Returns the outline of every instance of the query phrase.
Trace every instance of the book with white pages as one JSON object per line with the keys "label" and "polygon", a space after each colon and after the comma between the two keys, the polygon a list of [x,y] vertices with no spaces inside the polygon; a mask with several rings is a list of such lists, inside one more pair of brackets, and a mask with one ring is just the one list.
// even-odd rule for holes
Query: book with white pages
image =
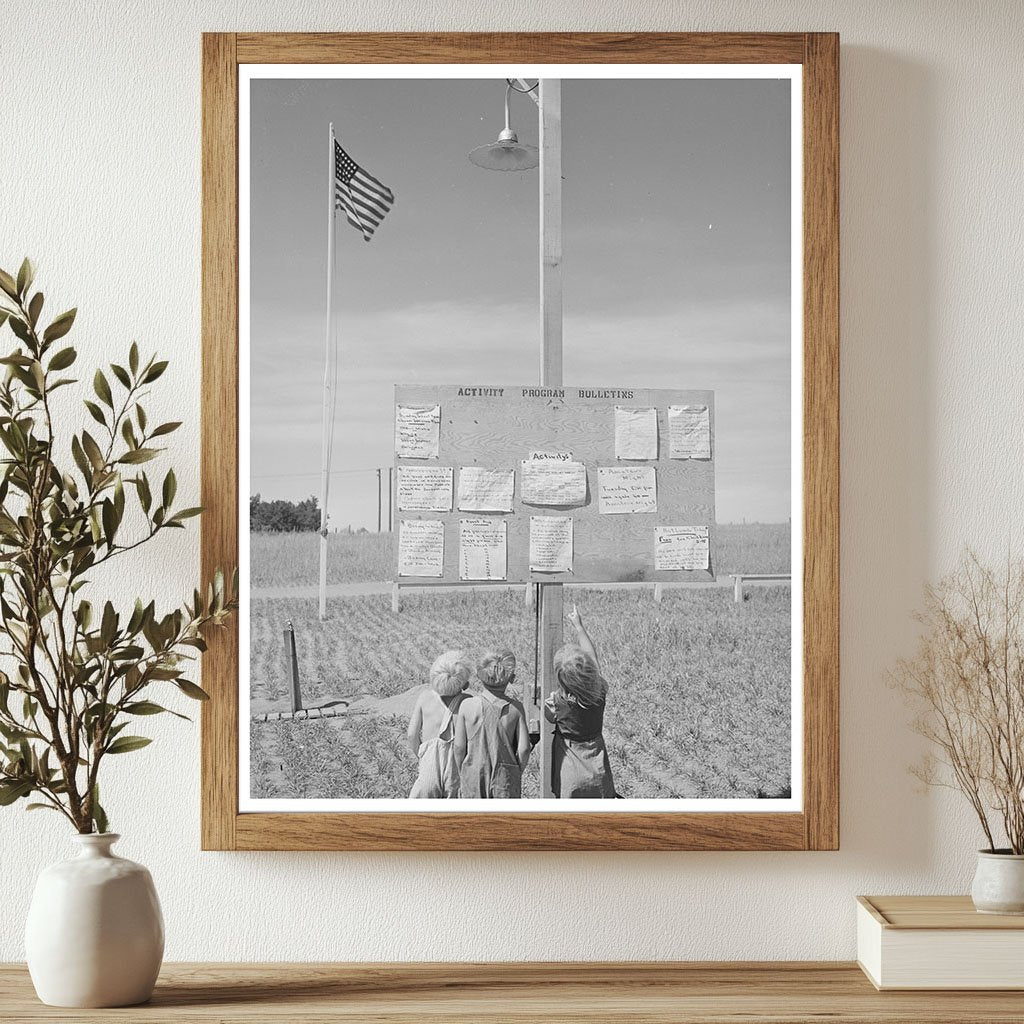
{"label": "book with white pages", "polygon": [[857,938],[858,962],[870,981],[880,990],[921,989],[1024,989],[1024,916],[978,913],[969,896],[858,896],[857,901]]}

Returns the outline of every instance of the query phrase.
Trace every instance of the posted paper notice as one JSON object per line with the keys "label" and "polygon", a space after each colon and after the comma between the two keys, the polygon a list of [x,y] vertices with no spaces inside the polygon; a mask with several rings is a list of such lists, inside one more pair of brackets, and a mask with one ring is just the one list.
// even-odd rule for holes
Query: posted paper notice
{"label": "posted paper notice", "polygon": [[710,413],[708,407],[703,405],[690,405],[686,406],[668,406],[669,454],[671,459],[711,459]]}
{"label": "posted paper notice", "polygon": [[452,467],[428,466],[399,466],[397,470],[397,508],[402,511],[452,511],[453,477]]}
{"label": "posted paper notice", "polygon": [[615,457],[619,459],[640,460],[655,460],[658,456],[658,417],[656,408],[638,408],[615,406]]}
{"label": "posted paper notice", "polygon": [[536,572],[573,572],[573,517],[539,516],[530,516],[529,554],[530,570]]}
{"label": "posted paper notice", "polygon": [[512,512],[515,470],[493,469],[471,466],[460,467],[458,485],[458,509],[464,511]]}
{"label": "posted paper notice", "polygon": [[688,570],[709,569],[709,531],[706,527],[659,527],[655,529],[655,539],[654,566],[655,570]]}
{"label": "posted paper notice", "polygon": [[655,467],[641,466],[598,467],[598,514],[617,514],[657,512],[656,474]]}
{"label": "posted paper notice", "polygon": [[398,575],[408,577],[442,577],[444,557],[444,522],[439,520],[404,520],[400,520],[398,565]]}
{"label": "posted paper notice", "polygon": [[439,405],[429,406],[405,406],[397,405],[396,410],[395,435],[395,452],[399,458],[439,458],[439,434],[441,411]]}
{"label": "posted paper notice", "polygon": [[554,461],[531,459],[521,462],[522,479],[521,496],[524,503],[538,505],[567,506],[584,504],[586,500],[587,482],[585,463],[574,461]]}
{"label": "posted paper notice", "polygon": [[459,580],[505,580],[507,576],[507,554],[506,521],[478,518],[460,519],[459,528]]}

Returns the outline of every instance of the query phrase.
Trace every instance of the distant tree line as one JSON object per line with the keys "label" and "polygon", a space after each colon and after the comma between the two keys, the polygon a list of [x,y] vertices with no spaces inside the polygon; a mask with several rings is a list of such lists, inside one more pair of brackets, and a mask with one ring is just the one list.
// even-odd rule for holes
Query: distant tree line
{"label": "distant tree line", "polygon": [[317,532],[320,528],[320,512],[317,498],[312,496],[298,503],[282,499],[263,501],[260,494],[250,496],[250,530],[261,532]]}

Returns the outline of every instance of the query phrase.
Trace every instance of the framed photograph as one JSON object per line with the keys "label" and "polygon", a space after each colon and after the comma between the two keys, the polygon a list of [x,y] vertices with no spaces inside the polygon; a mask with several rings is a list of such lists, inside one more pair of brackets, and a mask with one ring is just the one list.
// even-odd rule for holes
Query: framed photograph
{"label": "framed photograph", "polygon": [[228,850],[829,850],[838,848],[838,35],[798,34],[205,35],[203,41],[203,575],[237,563],[242,584],[237,624],[204,655],[202,846]]}

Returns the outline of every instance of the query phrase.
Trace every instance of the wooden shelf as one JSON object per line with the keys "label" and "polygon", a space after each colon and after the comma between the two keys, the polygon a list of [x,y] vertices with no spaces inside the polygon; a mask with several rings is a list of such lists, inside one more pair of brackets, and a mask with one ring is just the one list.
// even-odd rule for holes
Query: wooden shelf
{"label": "wooden shelf", "polygon": [[61,1010],[38,1003],[24,965],[0,965],[0,1019],[7,1024],[48,1021],[147,1023],[154,1022],[274,1022],[278,1024],[320,1024],[358,1021],[450,1024],[584,1022],[703,1024],[772,1022],[776,1024],[887,1024],[1019,1023],[1024,1017],[1024,992],[877,992],[853,963],[654,963],[617,963],[571,964],[166,964],[151,1004],[120,1010]]}

